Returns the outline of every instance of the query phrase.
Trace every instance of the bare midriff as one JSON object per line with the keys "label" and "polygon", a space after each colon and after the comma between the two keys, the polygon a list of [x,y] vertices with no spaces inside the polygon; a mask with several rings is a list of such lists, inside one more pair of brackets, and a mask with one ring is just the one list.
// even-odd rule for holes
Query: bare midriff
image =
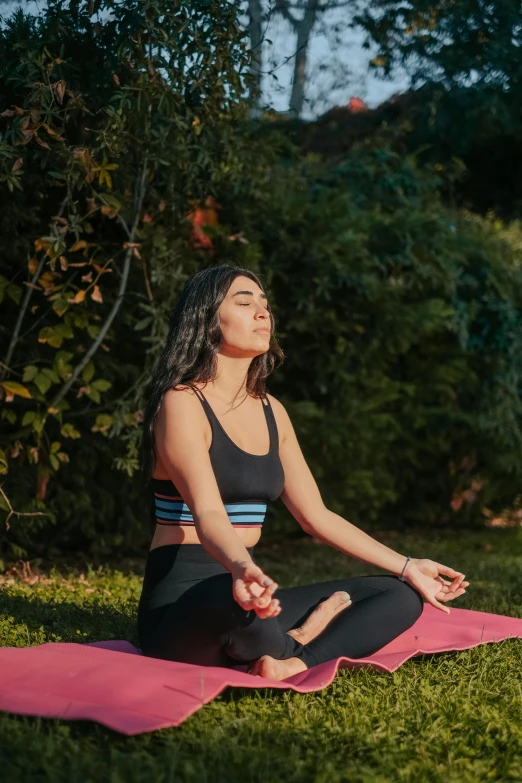
{"label": "bare midriff", "polygon": [[[151,544],[150,549],[172,544],[199,544],[201,543],[194,527],[183,526],[179,525],[161,525],[157,524]],[[256,545],[261,536],[261,528],[252,529],[236,528],[236,532],[246,547],[251,547]]]}
{"label": "bare midriff", "polygon": [[[156,524],[154,534],[151,542],[150,549],[151,550],[161,546],[175,544],[201,544],[196,529],[192,526]],[[261,536],[261,528],[247,529],[237,527],[236,532],[246,547],[251,547],[257,544]],[[167,472],[159,469],[152,477],[163,480],[169,478]]]}

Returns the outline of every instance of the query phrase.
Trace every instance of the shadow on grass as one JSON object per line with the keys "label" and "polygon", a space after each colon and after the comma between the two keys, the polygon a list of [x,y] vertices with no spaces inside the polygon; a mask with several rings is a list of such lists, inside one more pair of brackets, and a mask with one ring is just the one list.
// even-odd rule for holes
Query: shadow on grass
{"label": "shadow on grass", "polygon": [[52,641],[73,642],[81,643],[111,639],[124,639],[137,646],[137,624],[136,617],[125,613],[110,605],[97,603],[79,605],[73,602],[46,602],[37,597],[28,597],[17,595],[11,595],[5,591],[0,591],[0,613],[9,624],[7,645],[12,646],[26,646],[30,644]]}

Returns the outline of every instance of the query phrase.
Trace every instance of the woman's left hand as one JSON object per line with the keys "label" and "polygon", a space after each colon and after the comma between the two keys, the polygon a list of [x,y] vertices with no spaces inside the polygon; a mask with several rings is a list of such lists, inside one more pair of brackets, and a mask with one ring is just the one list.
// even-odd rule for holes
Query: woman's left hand
{"label": "woman's left hand", "polygon": [[[456,598],[464,594],[469,582],[464,580],[465,575],[449,567],[432,560],[423,558],[422,559],[412,558],[410,562],[424,575],[433,579],[440,584],[440,590],[434,596],[437,601],[443,602],[447,602]],[[452,577],[452,581],[443,578],[443,575]]]}

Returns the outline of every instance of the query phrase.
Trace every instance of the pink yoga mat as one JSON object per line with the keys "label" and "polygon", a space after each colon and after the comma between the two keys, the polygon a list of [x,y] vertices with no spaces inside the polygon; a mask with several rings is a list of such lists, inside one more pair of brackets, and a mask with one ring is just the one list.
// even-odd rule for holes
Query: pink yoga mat
{"label": "pink yoga mat", "polygon": [[307,670],[283,681],[271,681],[234,669],[200,666],[148,658],[127,641],[102,641],[89,644],[51,643],[23,648],[0,647],[0,709],[14,713],[47,717],[95,721],[123,734],[133,735],[181,724],[184,720],[222,692],[227,686],[290,689],[302,693],[318,690],[331,684],[338,669],[371,666],[391,673],[408,659],[419,654],[468,649],[486,642],[501,641],[509,637],[522,638],[522,619],[482,612],[452,608],[449,615],[426,603],[422,615],[411,628],[372,656],[362,659],[338,658]]}

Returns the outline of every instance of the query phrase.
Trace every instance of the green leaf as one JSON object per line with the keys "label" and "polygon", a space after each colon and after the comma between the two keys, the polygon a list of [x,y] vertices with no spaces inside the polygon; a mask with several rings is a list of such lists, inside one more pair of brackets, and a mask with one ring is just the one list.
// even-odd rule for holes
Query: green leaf
{"label": "green leaf", "polygon": [[92,432],[96,432],[98,431],[105,435],[111,426],[113,421],[113,417],[108,414],[98,414],[96,417],[95,424],[91,429]]}
{"label": "green leaf", "polygon": [[36,415],[36,411],[27,411],[24,415],[22,421],[22,426],[25,426],[32,423]]}
{"label": "green leaf", "polygon": [[46,393],[52,384],[52,381],[45,375],[41,372],[40,371],[33,381],[42,395]]}
{"label": "green leaf", "polygon": [[62,350],[62,351],[57,352],[55,359],[56,361],[63,362],[68,362],[74,357],[74,353],[69,351]]}
{"label": "green leaf", "polygon": [[84,381],[88,384],[93,377],[95,370],[95,366],[93,361],[90,359],[81,372],[81,376]]}
{"label": "green leaf", "polygon": [[38,337],[38,342],[44,343],[47,342],[50,346],[55,347],[60,347],[63,341],[63,337],[56,328],[48,327],[43,327],[40,331]]}
{"label": "green leaf", "polygon": [[74,335],[72,328],[66,323],[61,323],[63,324],[58,324],[55,328],[56,332],[64,338],[72,338]]}
{"label": "green leaf", "polygon": [[41,373],[42,373],[53,383],[59,383],[60,379],[59,375],[53,370],[53,369],[45,367],[47,368],[42,368]]}
{"label": "green leaf", "polygon": [[81,433],[70,423],[65,423],[60,430],[60,434],[64,436],[69,438],[76,439],[81,437]]}
{"label": "green leaf", "polygon": [[34,419],[33,422],[33,429],[37,434],[41,434],[43,432],[44,426],[44,418],[36,414]]}
{"label": "green leaf", "polygon": [[22,294],[22,288],[19,286],[11,283],[6,289],[7,295],[17,304],[19,305]]}
{"label": "green leaf", "polygon": [[2,412],[2,419],[6,419],[9,423],[14,424],[16,423],[17,417],[15,411],[11,409],[5,408],[4,408]]}
{"label": "green leaf", "polygon": [[95,402],[100,404],[101,399],[99,391],[94,387],[91,385],[88,392],[87,391],[87,396]]}
{"label": "green leaf", "polygon": [[27,365],[24,367],[23,378],[23,382],[29,382],[33,380],[39,372],[39,368],[34,365]]}
{"label": "green leaf", "polygon": [[102,392],[106,391],[112,387],[112,383],[107,380],[103,379],[97,379],[90,384],[91,388],[95,387],[94,388]]}
{"label": "green leaf", "polygon": [[72,366],[68,361],[73,357],[73,353],[66,351],[60,351],[56,354],[53,367],[58,374],[63,380],[67,380],[69,375],[72,371]]}
{"label": "green leaf", "polygon": [[145,329],[149,324],[153,322],[153,316],[148,316],[137,322],[134,327],[134,331],[139,331]]}
{"label": "green leaf", "polygon": [[121,203],[113,194],[109,193],[104,193],[103,195],[103,199],[107,204],[115,209],[120,209],[121,207]]}

